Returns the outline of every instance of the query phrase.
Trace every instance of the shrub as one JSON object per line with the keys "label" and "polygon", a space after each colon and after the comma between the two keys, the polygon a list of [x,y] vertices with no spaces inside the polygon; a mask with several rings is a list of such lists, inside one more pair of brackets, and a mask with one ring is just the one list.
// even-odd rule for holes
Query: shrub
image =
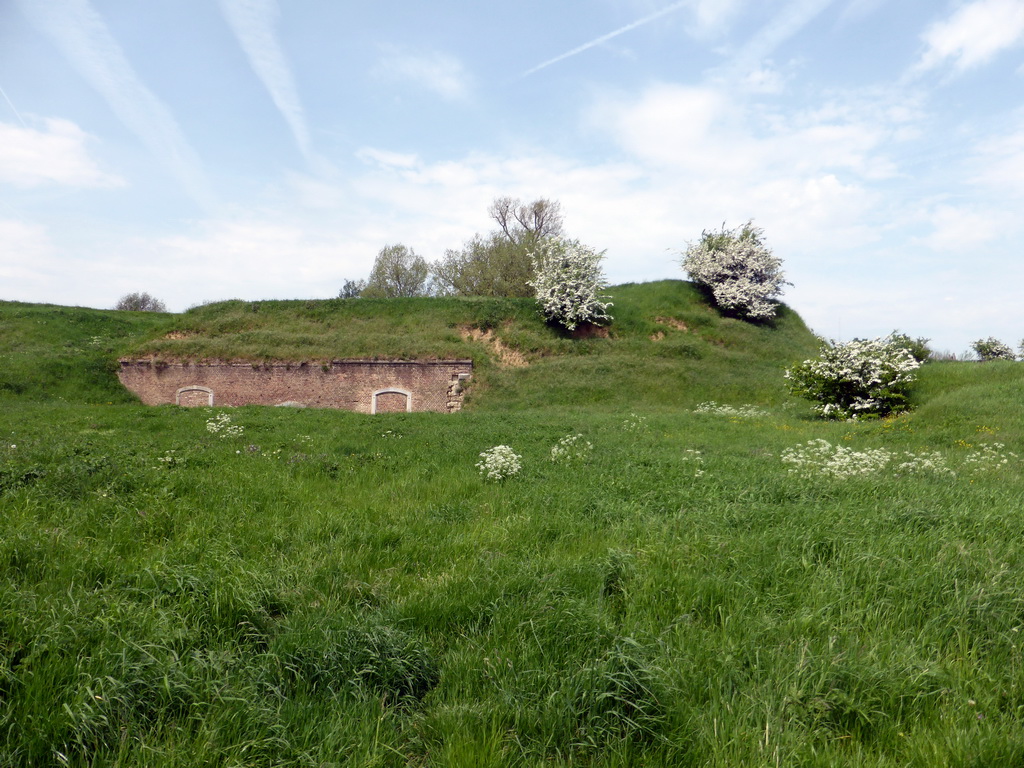
{"label": "shrub", "polygon": [[919,337],[915,339],[904,333],[895,332],[890,336],[895,342],[906,349],[918,362],[923,363],[929,360],[932,356],[933,352],[928,345],[930,339]]}
{"label": "shrub", "polygon": [[769,319],[775,316],[777,305],[772,299],[782,294],[782,286],[786,283],[781,267],[782,263],[763,242],[763,230],[748,222],[741,227],[729,230],[724,227],[718,232],[704,231],[699,242],[689,244],[682,260],[682,266],[692,280],[709,291],[720,309],[748,319]]}
{"label": "shrub", "polygon": [[338,298],[344,299],[353,298],[359,298],[367,286],[367,281],[362,279],[353,280],[349,279],[345,279],[342,286],[338,294]]}
{"label": "shrub", "polygon": [[126,294],[119,299],[114,308],[116,310],[127,311],[167,312],[165,303],[145,292],[135,292]]}
{"label": "shrub", "polygon": [[992,336],[988,338],[976,340],[971,346],[981,362],[999,360],[1015,360],[1016,356],[1012,349],[1007,345]]}
{"label": "shrub", "polygon": [[608,286],[599,263],[605,255],[581,244],[576,240],[551,237],[541,240],[531,257],[535,275],[530,284],[534,289],[543,314],[548,321],[558,323],[572,331],[581,323],[599,324],[613,319],[606,311],[612,304],[603,300],[611,297],[598,295]]}
{"label": "shrub", "polygon": [[883,416],[908,410],[907,394],[910,385],[916,378],[914,371],[922,364],[899,341],[895,334],[883,338],[839,343],[823,341],[819,358],[806,360],[786,371],[785,376],[790,382],[790,392],[816,402],[814,409],[824,418],[848,419],[866,416]]}

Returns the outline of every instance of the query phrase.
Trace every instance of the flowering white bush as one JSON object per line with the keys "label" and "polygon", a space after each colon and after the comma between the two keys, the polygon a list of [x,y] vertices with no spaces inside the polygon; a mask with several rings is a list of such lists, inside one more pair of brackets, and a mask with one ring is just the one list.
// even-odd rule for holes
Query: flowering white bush
{"label": "flowering white bush", "polygon": [[806,360],[786,371],[785,378],[789,380],[791,393],[817,402],[814,408],[824,418],[849,419],[864,416],[881,416],[908,410],[907,394],[910,384],[916,380],[915,371],[922,363],[890,336],[871,340],[856,340],[846,343],[823,342],[819,359]]}
{"label": "flowering white bush", "polygon": [[224,411],[206,420],[206,429],[210,432],[217,435],[222,438],[241,436],[244,432],[244,427],[241,425],[232,424],[230,416]]}
{"label": "flowering white bush", "polygon": [[768,415],[768,412],[764,409],[751,405],[732,406],[719,404],[714,401],[708,401],[699,404],[694,410],[694,413],[703,414],[707,414],[737,418],[760,418]]}
{"label": "flowering white bush", "polygon": [[752,319],[766,319],[774,317],[777,307],[773,299],[782,294],[782,286],[786,283],[781,267],[782,263],[763,242],[763,230],[749,222],[736,229],[713,232],[704,231],[699,242],[689,244],[683,256],[682,266],[692,280],[711,291],[715,301],[721,309]]}
{"label": "flowering white bush", "polygon": [[582,434],[571,434],[562,438],[551,450],[551,461],[558,463],[579,460],[586,458],[593,449],[593,445],[584,438]]}
{"label": "flowering white bush", "polygon": [[480,454],[481,461],[475,464],[485,479],[497,481],[502,481],[517,474],[521,468],[521,459],[508,445],[499,445],[485,451]]}
{"label": "flowering white bush", "polygon": [[540,241],[535,251],[530,256],[536,277],[529,283],[534,289],[536,298],[547,320],[556,322],[573,331],[581,322],[599,324],[613,319],[606,311],[613,304],[602,300],[610,297],[598,295],[608,286],[599,264],[604,256],[604,252],[597,252],[575,240],[569,240],[557,237],[548,237]]}
{"label": "flowering white bush", "polygon": [[988,338],[976,340],[971,346],[982,362],[998,360],[1015,360],[1016,356],[1012,349],[1007,345],[992,336]]}

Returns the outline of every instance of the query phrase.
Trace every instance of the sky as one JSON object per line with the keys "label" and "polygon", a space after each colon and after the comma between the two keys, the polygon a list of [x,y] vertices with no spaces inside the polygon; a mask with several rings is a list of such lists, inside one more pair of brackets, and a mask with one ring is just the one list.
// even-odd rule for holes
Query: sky
{"label": "sky", "polygon": [[0,299],[107,308],[129,291],[147,291],[176,311],[217,299],[333,298],[347,279],[366,278],[381,247],[402,242],[431,262],[495,227],[486,210],[496,196],[558,200],[567,235],[606,253],[604,269],[611,284],[682,278],[681,253],[705,231],[754,221],[783,265],[789,285],[783,297],[818,335],[837,340],[882,336],[894,330],[929,339],[934,350],[963,353],[974,339],[994,336],[1016,348],[1024,336],[1024,257],[1024,0],[519,0],[515,3],[403,0],[0,0]]}

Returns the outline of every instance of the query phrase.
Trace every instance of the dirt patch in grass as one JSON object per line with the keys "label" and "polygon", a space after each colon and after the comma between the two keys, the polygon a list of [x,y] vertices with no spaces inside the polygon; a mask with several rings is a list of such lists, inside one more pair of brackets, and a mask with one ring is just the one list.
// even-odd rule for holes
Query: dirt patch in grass
{"label": "dirt patch in grass", "polygon": [[515,368],[528,366],[529,362],[521,352],[506,345],[497,336],[492,329],[485,329],[465,326],[460,328],[461,336],[467,340],[480,341],[489,347],[499,366]]}
{"label": "dirt patch in grass", "polygon": [[571,333],[572,338],[576,339],[599,338],[608,338],[610,335],[609,329],[605,326],[596,325],[591,323],[580,323]]}
{"label": "dirt patch in grass", "polygon": [[654,319],[656,323],[667,326],[674,329],[686,332],[689,331],[689,327],[682,321],[671,317],[658,317]]}

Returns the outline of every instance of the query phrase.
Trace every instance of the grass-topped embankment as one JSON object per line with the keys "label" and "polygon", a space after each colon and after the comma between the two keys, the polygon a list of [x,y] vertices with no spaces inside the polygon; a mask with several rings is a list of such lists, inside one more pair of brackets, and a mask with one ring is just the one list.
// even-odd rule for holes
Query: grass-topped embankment
{"label": "grass-topped embankment", "polygon": [[[855,766],[1016,765],[1024,762],[1024,729],[1022,464],[1024,433],[1018,393],[1024,389],[1024,365],[943,363],[924,366],[915,411],[895,419],[849,423],[813,422],[803,401],[707,415],[634,391],[571,408],[513,409],[515,378],[496,379],[476,412],[369,416],[336,411],[250,407],[222,411],[242,433],[211,432],[209,410],[67,401],[64,388],[42,397],[11,373],[0,413],[0,765],[507,766]],[[651,342],[667,312],[653,303],[632,317],[622,286],[618,338],[587,340],[582,354],[539,356],[526,375],[553,361],[553,382],[580,374],[568,365],[618,355],[644,366],[644,352],[689,329]],[[702,358],[674,357],[693,389],[726,400],[715,387],[728,359],[764,372],[748,392],[768,391],[768,369],[789,363],[742,350],[767,330],[711,320],[706,327],[725,337]],[[522,472],[499,485],[484,481],[474,465],[481,450],[507,443],[522,457]],[[582,434],[594,449],[566,463],[551,462],[551,448],[567,434]],[[822,439],[849,452],[827,473],[805,445]],[[35,354],[73,367],[87,356],[63,350],[64,331],[51,349],[35,336]],[[671,315],[691,328],[701,325],[696,304],[692,316]]]}
{"label": "grass-topped embankment", "polygon": [[118,357],[129,352],[143,339],[170,328],[173,322],[172,315],[144,312],[127,312],[0,301],[0,400],[15,396],[33,399],[62,399],[71,402],[105,403],[135,401],[134,397],[121,386],[116,377]]}
{"label": "grass-topped embankment", "polygon": [[[301,301],[225,302],[196,308],[176,317],[174,328],[135,347],[134,354],[165,359],[322,361],[349,358],[390,359],[473,359],[476,372],[467,404],[469,408],[615,406],[637,401],[676,407],[712,398],[778,403],[785,395],[778,373],[785,365],[815,352],[817,342],[797,315],[784,306],[777,321],[762,326],[720,316],[694,286],[681,280],[610,287],[615,319],[604,336],[576,340],[544,323],[530,299],[431,298]],[[495,340],[525,365],[508,366],[495,345]],[[490,331],[487,340],[468,336],[469,328]]]}

